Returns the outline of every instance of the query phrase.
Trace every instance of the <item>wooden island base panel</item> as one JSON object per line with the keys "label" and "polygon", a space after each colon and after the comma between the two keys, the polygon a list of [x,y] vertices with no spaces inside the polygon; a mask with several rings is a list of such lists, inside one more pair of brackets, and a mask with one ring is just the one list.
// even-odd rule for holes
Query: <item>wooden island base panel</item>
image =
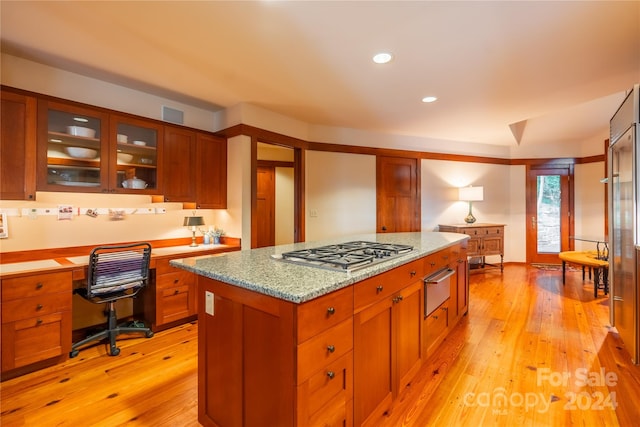
{"label": "wooden island base panel", "polygon": [[[350,273],[337,272],[279,262],[270,257],[279,247],[195,259],[173,260],[171,264],[198,273],[198,388],[199,422],[205,426],[265,426],[265,421],[274,426],[374,426],[380,423],[398,395],[412,380],[423,364],[468,310],[468,269],[466,246],[468,236],[451,233],[400,233],[368,236],[380,242],[405,243],[414,246],[413,254]],[[425,318],[425,278],[446,266],[452,271],[446,290],[449,296]],[[301,248],[314,246],[310,244],[298,244]],[[317,293],[318,285],[327,290]]]}

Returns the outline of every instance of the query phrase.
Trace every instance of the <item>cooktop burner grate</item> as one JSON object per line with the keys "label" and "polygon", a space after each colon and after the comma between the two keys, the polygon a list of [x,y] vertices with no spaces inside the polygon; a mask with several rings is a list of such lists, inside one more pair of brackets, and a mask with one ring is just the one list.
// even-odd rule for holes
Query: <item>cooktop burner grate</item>
{"label": "cooktop burner grate", "polygon": [[414,247],[406,245],[361,241],[353,241],[344,243],[288,252],[281,254],[281,259],[288,262],[303,265],[347,272],[350,271],[394,258],[412,251]]}

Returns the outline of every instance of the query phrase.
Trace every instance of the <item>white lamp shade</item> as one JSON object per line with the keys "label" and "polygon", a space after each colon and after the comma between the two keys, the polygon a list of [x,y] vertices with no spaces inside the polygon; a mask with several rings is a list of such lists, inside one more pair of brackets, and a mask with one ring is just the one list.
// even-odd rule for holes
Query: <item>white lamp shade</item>
{"label": "white lamp shade", "polygon": [[459,188],[459,201],[483,201],[483,186],[472,187],[474,186],[469,186],[467,187],[463,187]]}

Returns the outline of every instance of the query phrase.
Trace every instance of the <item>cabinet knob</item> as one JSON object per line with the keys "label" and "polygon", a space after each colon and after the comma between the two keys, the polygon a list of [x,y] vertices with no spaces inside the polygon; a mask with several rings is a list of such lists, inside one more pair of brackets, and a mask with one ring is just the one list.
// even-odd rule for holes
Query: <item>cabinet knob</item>
{"label": "cabinet knob", "polygon": [[177,284],[179,281],[179,279],[174,279],[174,284]]}
{"label": "cabinet knob", "polygon": [[396,296],[392,301],[395,303],[398,303],[403,300],[403,296],[401,295]]}
{"label": "cabinet knob", "polygon": [[333,371],[329,371],[327,372],[327,376],[329,379],[333,379],[335,377],[335,373]]}
{"label": "cabinet knob", "polygon": [[435,262],[431,262],[430,265],[432,267],[433,267],[437,264]]}
{"label": "cabinet knob", "polygon": [[333,345],[329,345],[327,346],[327,350],[330,354],[331,353],[335,352],[335,346]]}
{"label": "cabinet knob", "polygon": [[438,319],[438,316],[436,315],[432,315],[433,319],[436,320]]}
{"label": "cabinet knob", "polygon": [[180,292],[177,288],[174,292],[174,295],[178,295]]}
{"label": "cabinet knob", "polygon": [[36,325],[39,325],[43,323],[43,320],[39,318],[36,320]]}
{"label": "cabinet knob", "polygon": [[383,291],[383,287],[382,285],[378,285],[376,288],[376,293],[379,293]]}
{"label": "cabinet knob", "polygon": [[335,309],[334,307],[331,307],[327,308],[327,312],[330,316],[331,315],[335,314]]}
{"label": "cabinet knob", "polygon": [[413,277],[416,275],[416,271],[414,270],[413,269],[410,273],[410,276]]}
{"label": "cabinet knob", "polygon": [[43,305],[41,304],[37,304],[36,309],[38,311],[43,309]]}
{"label": "cabinet knob", "polygon": [[39,289],[38,290],[43,288],[44,284],[42,282],[38,282],[35,287],[37,288],[35,289]]}

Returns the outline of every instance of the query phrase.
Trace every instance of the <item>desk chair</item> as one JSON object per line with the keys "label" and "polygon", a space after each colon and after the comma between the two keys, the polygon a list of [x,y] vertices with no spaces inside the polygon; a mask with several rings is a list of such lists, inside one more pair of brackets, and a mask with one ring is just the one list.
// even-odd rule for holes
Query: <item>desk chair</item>
{"label": "desk chair", "polygon": [[103,303],[108,304],[107,313],[107,329],[92,335],[72,345],[70,356],[72,358],[78,355],[80,347],[89,342],[108,338],[110,343],[110,356],[117,356],[121,351],[116,345],[116,337],[123,333],[144,333],[147,338],[152,337],[153,333],[149,327],[137,326],[137,322],[133,322],[133,326],[117,326],[115,303],[119,299],[135,297],[148,283],[150,270],[149,266],[151,251],[150,243],[134,243],[132,244],[100,246],[93,249],[90,253],[86,286],[75,291],[88,301],[98,304]]}

